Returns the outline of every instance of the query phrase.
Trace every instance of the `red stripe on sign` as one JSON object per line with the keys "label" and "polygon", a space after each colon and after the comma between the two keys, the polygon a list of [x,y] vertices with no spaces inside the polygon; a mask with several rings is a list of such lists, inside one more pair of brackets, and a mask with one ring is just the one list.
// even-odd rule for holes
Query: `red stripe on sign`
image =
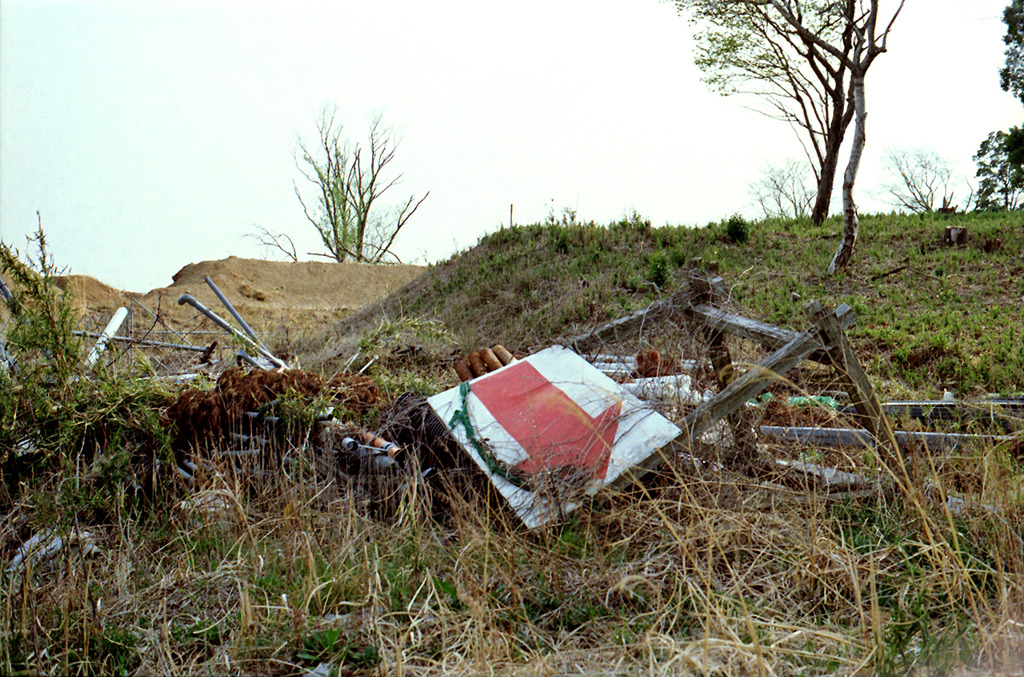
{"label": "red stripe on sign", "polygon": [[515,468],[529,472],[567,467],[577,467],[589,472],[591,477],[605,478],[621,412],[621,402],[617,402],[594,419],[563,391],[553,384],[528,362],[521,361],[472,384],[471,391],[484,405],[501,426],[525,449],[529,457]]}

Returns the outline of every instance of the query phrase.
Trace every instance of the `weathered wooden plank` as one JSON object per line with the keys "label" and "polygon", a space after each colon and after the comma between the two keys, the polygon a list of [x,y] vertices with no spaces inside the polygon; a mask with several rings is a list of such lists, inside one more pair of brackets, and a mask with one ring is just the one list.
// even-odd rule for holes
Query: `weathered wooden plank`
{"label": "weathered wooden plank", "polygon": [[770,324],[747,318],[743,316],[725,311],[707,303],[692,306],[686,310],[711,329],[717,331],[725,332],[731,335],[757,342],[771,349],[775,349],[789,342],[796,336],[798,332],[781,328]]}
{"label": "weathered wooden plank", "polygon": [[[699,321],[734,336],[760,343],[766,350],[775,350],[792,340],[798,333],[793,331],[731,313],[707,304],[698,304],[683,310]],[[843,304],[836,308],[835,315],[838,319],[841,329],[846,330],[857,322],[856,314],[849,305]],[[829,362],[829,357],[827,351],[818,351],[809,357],[816,362]]]}
{"label": "weathered wooden plank", "polygon": [[646,308],[616,319],[593,331],[568,338],[564,344],[581,354],[585,354],[604,345],[632,339],[642,332],[645,326],[664,320],[691,303],[691,293],[687,290],[681,290],[668,298],[653,303]]}
{"label": "weathered wooden plank", "polygon": [[[700,405],[679,424],[684,433],[667,447],[666,451],[672,455],[682,452],[690,453],[696,441],[720,420],[739,409],[745,402],[761,393],[780,377],[799,364],[813,352],[823,347],[814,328],[799,333],[789,342],[734,380],[715,397]],[[615,486],[621,486],[642,476],[664,459],[665,452],[658,450],[653,454],[617,480]]]}
{"label": "weathered wooden plank", "polygon": [[867,376],[856,357],[841,325],[834,314],[829,312],[818,301],[812,301],[805,309],[808,318],[815,323],[833,364],[851,396],[851,402],[860,415],[863,425],[879,443],[888,448],[893,457],[885,460],[897,460],[902,467],[902,459],[899,455],[899,446],[894,436],[891,422],[884,411]]}
{"label": "weathered wooden plank", "polygon": [[[728,465],[737,466],[747,464],[756,454],[756,444],[752,431],[752,424],[742,408],[740,408],[726,416],[733,433],[734,442],[732,452],[723,456],[722,461]],[[709,355],[714,369],[719,390],[723,391],[736,378],[736,374],[729,349],[724,339],[724,333],[721,329],[705,324],[702,329],[709,346]]]}

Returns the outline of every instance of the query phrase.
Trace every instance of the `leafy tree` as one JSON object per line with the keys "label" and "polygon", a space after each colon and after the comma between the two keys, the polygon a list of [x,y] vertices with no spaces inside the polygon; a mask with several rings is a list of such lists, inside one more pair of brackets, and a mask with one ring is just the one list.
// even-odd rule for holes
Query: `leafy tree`
{"label": "leafy tree", "polygon": [[1021,198],[1024,191],[1024,168],[1010,161],[1008,140],[1011,134],[1001,131],[991,132],[981,145],[974,159],[977,165],[977,176],[979,183],[977,202],[978,209],[987,211],[1014,210],[1021,206]]}
{"label": "leafy tree", "polygon": [[950,208],[953,200],[952,183],[952,169],[948,161],[932,149],[920,148],[910,150],[893,148],[888,151],[885,158],[887,169],[893,180],[886,188],[891,198],[891,204],[899,208],[903,208],[916,213],[933,211],[938,208]]}
{"label": "leafy tree", "polygon": [[[977,165],[977,176],[979,180],[978,210],[1011,210],[1019,208],[1024,181],[1024,126],[1012,127],[1008,132],[999,131],[990,133],[980,146],[974,158]],[[1000,84],[1004,90],[1013,94],[1024,103],[1024,0],[1013,0],[1003,12],[1003,20],[1007,27],[1003,40],[1006,46],[1004,67],[1000,72]]]}
{"label": "leafy tree", "polygon": [[769,165],[765,167],[759,180],[751,185],[751,191],[766,217],[793,218],[802,218],[806,216],[814,197],[814,191],[807,186],[808,167],[807,163],[791,159],[782,165]]}
{"label": "leafy tree", "polygon": [[877,56],[886,51],[887,38],[903,6],[902,0],[881,28],[879,0],[674,0],[677,10],[688,13],[702,28],[697,33],[697,62],[710,86],[725,94],[748,93],[760,96],[774,115],[790,123],[800,132],[808,156],[815,167],[818,188],[812,217],[818,224],[826,218],[839,158],[840,147],[850,123],[854,121],[854,138],[843,182],[844,236],[829,267],[830,273],[849,264],[860,226],[852,193],[865,142],[865,75]]}
{"label": "leafy tree", "polygon": [[1012,93],[1024,103],[1024,0],[1014,0],[1003,12],[1003,20],[1007,27],[1006,33],[1003,39],[1006,46],[1004,67],[1000,72],[1000,79],[1003,90]]}
{"label": "leafy tree", "polygon": [[316,199],[311,208],[297,186],[293,186],[307,219],[316,228],[328,253],[323,255],[340,262],[349,259],[359,262],[380,263],[388,256],[398,260],[390,248],[398,234],[426,198],[429,192],[418,199],[411,195],[404,203],[388,206],[383,204],[382,197],[401,180],[402,174],[390,178],[385,175],[393,160],[398,143],[392,130],[384,125],[381,116],[375,116],[370,122],[368,148],[346,141],[342,136],[342,126],[335,123],[336,110],[325,110],[317,121],[317,145],[312,147],[300,140],[295,156],[297,166],[307,181],[315,187]]}

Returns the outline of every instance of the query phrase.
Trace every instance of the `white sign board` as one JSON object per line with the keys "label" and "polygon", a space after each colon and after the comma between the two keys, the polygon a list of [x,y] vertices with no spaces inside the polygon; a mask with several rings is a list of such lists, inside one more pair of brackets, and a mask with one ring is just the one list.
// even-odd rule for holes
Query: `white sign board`
{"label": "white sign board", "polygon": [[485,473],[528,527],[533,528],[572,511],[577,505],[564,495],[594,494],[680,434],[681,430],[575,353],[562,347],[553,347],[427,399],[432,408],[448,426],[456,440]]}

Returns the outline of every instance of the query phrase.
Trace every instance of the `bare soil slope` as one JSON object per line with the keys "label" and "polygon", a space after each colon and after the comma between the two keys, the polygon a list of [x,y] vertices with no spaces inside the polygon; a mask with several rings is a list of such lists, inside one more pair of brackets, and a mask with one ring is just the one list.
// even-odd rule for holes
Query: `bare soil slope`
{"label": "bare soil slope", "polygon": [[249,322],[270,330],[270,325],[285,321],[305,324],[340,318],[395,291],[421,275],[426,267],[410,265],[374,265],[350,263],[310,262],[293,263],[230,257],[226,259],[188,264],[174,275],[172,285],[141,294],[119,291],[89,276],[71,275],[61,279],[60,285],[74,295],[76,306],[85,314],[105,314],[135,299],[151,311],[176,324],[190,324],[197,314],[191,307],[177,305],[177,299],[184,293],[190,294],[222,316],[229,317],[203,279],[208,275],[227,298]]}

